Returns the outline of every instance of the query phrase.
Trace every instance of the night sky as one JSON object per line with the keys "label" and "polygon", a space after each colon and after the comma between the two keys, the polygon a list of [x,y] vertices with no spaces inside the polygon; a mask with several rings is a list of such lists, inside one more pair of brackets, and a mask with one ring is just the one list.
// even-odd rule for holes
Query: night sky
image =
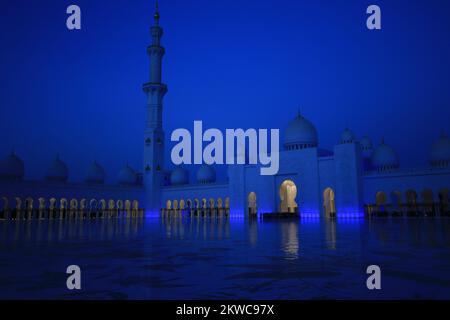
{"label": "night sky", "polygon": [[[426,167],[430,145],[444,128],[449,135],[450,103],[450,41],[446,32],[450,30],[449,1],[431,1],[283,0],[160,0],[161,26],[165,29],[162,43],[166,50],[163,67],[163,79],[169,89],[164,101],[164,126],[167,140],[173,130],[181,127],[192,129],[194,120],[203,120],[205,128],[284,128],[299,110],[317,126],[320,148],[332,148],[347,125],[360,138],[367,133],[377,146],[382,137],[397,150],[402,167]],[[16,0],[2,3],[0,25],[0,142],[0,157],[14,150],[25,162],[27,178],[40,179],[57,153],[68,164],[72,181],[82,181],[89,164],[95,159],[105,167],[109,182],[115,182],[118,171],[127,163],[141,171],[143,154],[143,135],[146,99],[141,85],[148,80],[149,66],[146,49],[150,42],[149,28],[152,23],[154,0],[44,0],[34,1]],[[66,27],[66,7],[71,4],[80,5],[82,12],[82,31],[69,31]],[[369,31],[366,27],[366,7],[371,4],[380,5],[382,12],[382,31]],[[166,159],[169,164],[169,144]]]}

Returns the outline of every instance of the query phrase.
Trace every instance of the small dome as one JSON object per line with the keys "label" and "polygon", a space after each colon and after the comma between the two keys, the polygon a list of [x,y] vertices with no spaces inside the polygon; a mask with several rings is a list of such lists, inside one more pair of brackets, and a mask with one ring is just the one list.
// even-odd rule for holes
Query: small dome
{"label": "small dome", "polygon": [[201,183],[208,183],[215,182],[216,177],[215,170],[209,165],[203,164],[198,170],[196,176],[198,182]]}
{"label": "small dome", "polygon": [[362,150],[365,151],[372,150],[372,141],[366,136],[365,136],[361,139],[360,143],[362,147]]}
{"label": "small dome", "polygon": [[352,131],[347,128],[342,132],[340,142],[341,144],[350,143],[354,142],[354,135]]}
{"label": "small dome", "polygon": [[171,184],[174,185],[183,185],[188,184],[189,180],[188,172],[180,166],[179,166],[171,172],[170,179]]}
{"label": "small dome", "polygon": [[0,178],[7,179],[22,179],[24,176],[24,164],[22,160],[13,152],[7,156],[0,161]]}
{"label": "small dome", "polygon": [[435,141],[432,145],[430,156],[430,162],[432,166],[437,167],[447,167],[450,162],[450,139],[444,134],[446,133],[442,133],[439,139]]}
{"label": "small dome", "polygon": [[286,150],[300,149],[317,146],[318,142],[318,135],[315,127],[310,121],[298,114],[298,116],[289,123],[285,132],[284,143]]}
{"label": "small dome", "polygon": [[122,185],[136,185],[137,183],[137,175],[135,171],[128,165],[127,165],[119,172],[118,179],[118,183]]}
{"label": "small dome", "polygon": [[373,153],[371,158],[372,164],[377,170],[382,171],[389,171],[398,168],[398,161],[397,156],[393,148],[385,144],[383,139],[381,144],[375,149]]}
{"label": "small dome", "polygon": [[46,178],[49,181],[66,182],[68,178],[68,169],[65,163],[61,160],[60,159],[57,155],[55,159],[47,171]]}
{"label": "small dome", "polygon": [[88,183],[101,184],[103,184],[106,176],[105,172],[102,166],[100,165],[95,161],[94,161],[88,169],[85,181]]}

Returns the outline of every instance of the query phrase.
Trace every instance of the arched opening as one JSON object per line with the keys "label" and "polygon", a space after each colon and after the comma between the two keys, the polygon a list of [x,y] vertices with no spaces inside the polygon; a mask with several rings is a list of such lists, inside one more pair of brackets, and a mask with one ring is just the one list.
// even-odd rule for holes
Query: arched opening
{"label": "arched opening", "polygon": [[253,216],[257,215],[257,200],[256,193],[254,192],[250,192],[248,195],[248,212],[249,216]]}
{"label": "arched opening", "polygon": [[397,190],[391,193],[391,205],[395,208],[400,208],[402,203],[402,201],[401,192]]}
{"label": "arched opening", "polygon": [[323,195],[323,206],[325,217],[329,218],[331,217],[335,217],[336,215],[335,196],[334,192],[332,188],[329,187],[324,190]]}
{"label": "arched opening", "polygon": [[225,215],[228,216],[230,211],[230,199],[231,198],[227,197],[225,199]]}
{"label": "arched opening", "polygon": [[166,203],[166,208],[167,210],[171,210],[172,206],[172,204],[171,200],[167,200]]}
{"label": "arched opening", "polygon": [[417,193],[413,190],[407,190],[406,193],[406,201],[407,205],[414,206],[416,205],[417,201]]}
{"label": "arched opening", "polygon": [[446,216],[450,216],[449,205],[449,195],[448,197],[449,192],[448,189],[441,189],[439,192],[439,206],[440,214]]}
{"label": "arched opening", "polygon": [[74,213],[77,218],[78,212],[77,214],[78,206],[78,201],[75,199],[71,199],[69,206],[70,206],[70,216],[74,215]]}
{"label": "arched opening", "polygon": [[8,219],[8,215],[9,207],[8,198],[6,197],[2,197],[1,199],[0,208],[1,212],[0,213],[0,219]]}
{"label": "arched opening", "polygon": [[281,202],[280,205],[280,212],[283,213],[291,213],[298,212],[298,206],[295,200],[297,195],[297,188],[294,182],[290,180],[286,180],[280,185],[279,192]]}
{"label": "arched opening", "polygon": [[183,199],[181,199],[179,203],[180,210],[183,211],[185,208],[185,200]]}
{"label": "arched opening", "polygon": [[422,204],[422,205],[425,215],[430,216],[434,216],[435,214],[434,204],[433,195],[433,191],[430,189],[425,189],[421,192]]}
{"label": "arched opening", "polygon": [[376,193],[376,205],[379,207],[384,207],[386,205],[387,201],[387,197],[385,192],[381,191],[380,191]]}
{"label": "arched opening", "polygon": [[26,218],[28,219],[32,219],[33,215],[33,199],[31,197],[27,197],[29,198],[26,198],[25,202]]}
{"label": "arched opening", "polygon": [[177,200],[173,200],[173,208],[175,211],[178,210],[178,201]]}
{"label": "arched opening", "polygon": [[192,200],[191,199],[187,199],[186,204],[187,209],[189,210],[193,209],[192,202]]}
{"label": "arched opening", "polygon": [[62,219],[66,217],[66,215],[68,203],[67,199],[63,198],[61,199],[60,199],[59,216],[60,219]]}
{"label": "arched opening", "polygon": [[20,197],[16,197],[15,200],[16,205],[15,208],[13,216],[16,219],[21,219],[22,201]]}
{"label": "arched opening", "polygon": [[407,190],[406,193],[406,197],[407,215],[410,216],[416,216],[418,215],[417,206],[417,193],[413,190]]}

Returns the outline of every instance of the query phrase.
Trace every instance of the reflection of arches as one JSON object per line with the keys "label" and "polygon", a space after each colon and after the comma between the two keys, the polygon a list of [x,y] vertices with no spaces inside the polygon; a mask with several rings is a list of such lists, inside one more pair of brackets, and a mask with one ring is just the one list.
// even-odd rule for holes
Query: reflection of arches
{"label": "reflection of arches", "polygon": [[336,216],[335,197],[334,190],[329,187],[324,190],[323,195],[323,205],[325,216],[326,217],[334,217]]}
{"label": "reflection of arches", "polygon": [[381,206],[385,206],[387,202],[387,198],[386,193],[382,191],[378,191],[376,194],[376,205],[380,207]]}
{"label": "reflection of arches", "polygon": [[166,208],[167,210],[171,210],[172,206],[172,204],[171,200],[167,200],[166,203]]}
{"label": "reflection of arches", "polygon": [[280,200],[281,200],[280,207],[280,212],[287,212],[291,213],[295,212],[299,209],[295,200],[297,195],[297,188],[294,182],[290,180],[285,180],[280,186],[279,190]]}
{"label": "reflection of arches", "polygon": [[256,193],[254,192],[250,192],[248,195],[248,214],[251,215],[256,215],[257,213],[257,202]]}

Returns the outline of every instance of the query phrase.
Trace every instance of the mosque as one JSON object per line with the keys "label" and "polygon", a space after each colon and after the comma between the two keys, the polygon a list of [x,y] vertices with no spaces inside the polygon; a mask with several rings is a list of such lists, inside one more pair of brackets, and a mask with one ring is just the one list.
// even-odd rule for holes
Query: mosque
{"label": "mosque", "polygon": [[368,137],[358,140],[350,129],[345,129],[333,150],[325,150],[319,147],[318,134],[313,124],[302,115],[298,114],[285,129],[284,139],[280,153],[280,170],[275,176],[261,176],[259,165],[229,165],[226,181],[217,181],[214,166],[203,165],[196,171],[196,182],[190,182],[187,168],[180,166],[170,172],[164,169],[164,152],[165,140],[162,121],[163,99],[168,87],[162,81],[162,61],[165,51],[160,42],[164,31],[159,24],[160,17],[157,9],[154,15],[154,24],[150,29],[152,43],[147,49],[150,62],[150,80],[142,86],[147,98],[147,114],[143,142],[144,158],[142,172],[137,172],[127,165],[117,174],[117,184],[105,185],[105,171],[99,163],[95,162],[88,168],[84,183],[69,182],[69,168],[59,156],[50,164],[43,180],[33,181],[25,179],[25,163],[13,152],[0,161],[0,218],[6,218],[13,212],[27,212],[31,216],[63,211],[68,212],[94,212],[107,210],[112,214],[142,215],[157,216],[161,214],[186,213],[228,214],[232,217],[244,218],[270,212],[299,213],[301,217],[360,217],[366,214],[383,213],[394,215],[449,215],[448,199],[450,176],[450,140],[444,133],[431,145],[428,164],[418,170],[401,170],[395,150],[384,141],[374,147]]}

